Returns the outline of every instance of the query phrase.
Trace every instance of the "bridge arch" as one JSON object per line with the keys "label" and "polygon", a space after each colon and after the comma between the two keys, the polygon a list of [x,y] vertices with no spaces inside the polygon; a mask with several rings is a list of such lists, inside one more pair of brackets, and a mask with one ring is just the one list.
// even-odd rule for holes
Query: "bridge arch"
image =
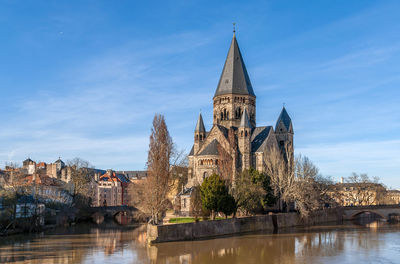
{"label": "bridge arch", "polygon": [[119,211],[114,211],[112,214],[113,218],[115,218],[118,214],[122,213],[124,215],[129,215],[129,217],[132,213],[131,211],[125,210],[121,210]]}
{"label": "bridge arch", "polygon": [[360,211],[355,212],[351,215],[350,219],[355,219],[356,217],[361,215],[365,213],[369,213],[374,214],[382,218],[383,219],[387,219],[387,217],[381,213],[377,211],[373,210],[362,210]]}

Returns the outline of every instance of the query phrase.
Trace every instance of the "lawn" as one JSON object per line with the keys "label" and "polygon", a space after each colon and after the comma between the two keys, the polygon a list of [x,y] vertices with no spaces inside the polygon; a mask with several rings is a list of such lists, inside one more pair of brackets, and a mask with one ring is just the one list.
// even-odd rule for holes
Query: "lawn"
{"label": "lawn", "polygon": [[[176,218],[171,218],[169,221],[169,223],[190,223],[195,222],[195,218],[193,217],[180,217]],[[221,220],[226,218],[219,217],[216,217],[216,220]],[[201,218],[199,218],[199,221],[203,221],[203,219]]]}
{"label": "lawn", "polygon": [[179,218],[171,218],[169,221],[169,223],[188,223],[195,222],[195,219],[192,217],[183,217]]}

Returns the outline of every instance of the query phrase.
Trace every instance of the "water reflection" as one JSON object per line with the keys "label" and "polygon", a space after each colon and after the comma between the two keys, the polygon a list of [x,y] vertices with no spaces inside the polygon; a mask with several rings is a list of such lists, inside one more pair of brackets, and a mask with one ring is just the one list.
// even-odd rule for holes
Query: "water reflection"
{"label": "water reflection", "polygon": [[31,235],[21,235],[9,237],[3,237],[0,243],[0,263],[10,262],[37,263],[81,263],[86,262],[90,263],[95,262],[99,259],[109,259],[110,263],[117,259],[114,257],[122,252],[128,253],[135,252],[136,260],[145,263],[147,256],[143,250],[146,241],[145,230],[145,226],[123,227],[119,227],[113,222],[104,223],[99,226],[89,225],[80,225],[66,229],[59,229],[41,234]]}
{"label": "water reflection", "polygon": [[352,224],[337,226],[321,226],[304,229],[295,229],[275,234],[257,234],[200,241],[163,243],[152,246],[146,246],[146,239],[145,226],[122,227],[114,223],[107,222],[100,225],[81,225],[68,229],[60,229],[33,236],[15,236],[2,239],[0,243],[0,263],[8,262],[19,263],[166,263],[289,263],[354,263],[363,262],[386,263],[391,261],[395,263],[400,252],[400,238],[399,225],[387,225],[371,228]]}

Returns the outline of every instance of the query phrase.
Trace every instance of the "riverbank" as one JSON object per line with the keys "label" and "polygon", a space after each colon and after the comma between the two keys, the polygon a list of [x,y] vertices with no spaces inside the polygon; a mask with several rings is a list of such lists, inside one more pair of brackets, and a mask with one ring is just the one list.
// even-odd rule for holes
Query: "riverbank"
{"label": "riverbank", "polygon": [[308,226],[331,222],[342,222],[343,210],[339,208],[330,208],[316,212],[307,219],[302,219],[298,213],[285,213],[236,218],[214,221],[211,220],[192,223],[188,223],[165,225],[147,225],[147,242],[151,244],[176,241],[195,240],[208,239],[217,237],[256,232],[270,231],[272,232],[283,228]]}

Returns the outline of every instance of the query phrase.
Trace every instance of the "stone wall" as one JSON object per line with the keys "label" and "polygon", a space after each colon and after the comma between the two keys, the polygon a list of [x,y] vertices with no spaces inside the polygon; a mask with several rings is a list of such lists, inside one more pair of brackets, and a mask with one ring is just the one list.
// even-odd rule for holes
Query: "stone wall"
{"label": "stone wall", "polygon": [[342,212],[338,209],[327,209],[316,213],[306,221],[300,217],[298,213],[288,213],[269,215],[264,215],[248,217],[227,219],[226,220],[204,221],[195,223],[175,224],[155,226],[149,224],[147,227],[147,238],[149,243],[157,243],[175,241],[192,240],[212,238],[215,237],[245,233],[276,230],[282,228],[311,225],[320,223],[341,221]]}

